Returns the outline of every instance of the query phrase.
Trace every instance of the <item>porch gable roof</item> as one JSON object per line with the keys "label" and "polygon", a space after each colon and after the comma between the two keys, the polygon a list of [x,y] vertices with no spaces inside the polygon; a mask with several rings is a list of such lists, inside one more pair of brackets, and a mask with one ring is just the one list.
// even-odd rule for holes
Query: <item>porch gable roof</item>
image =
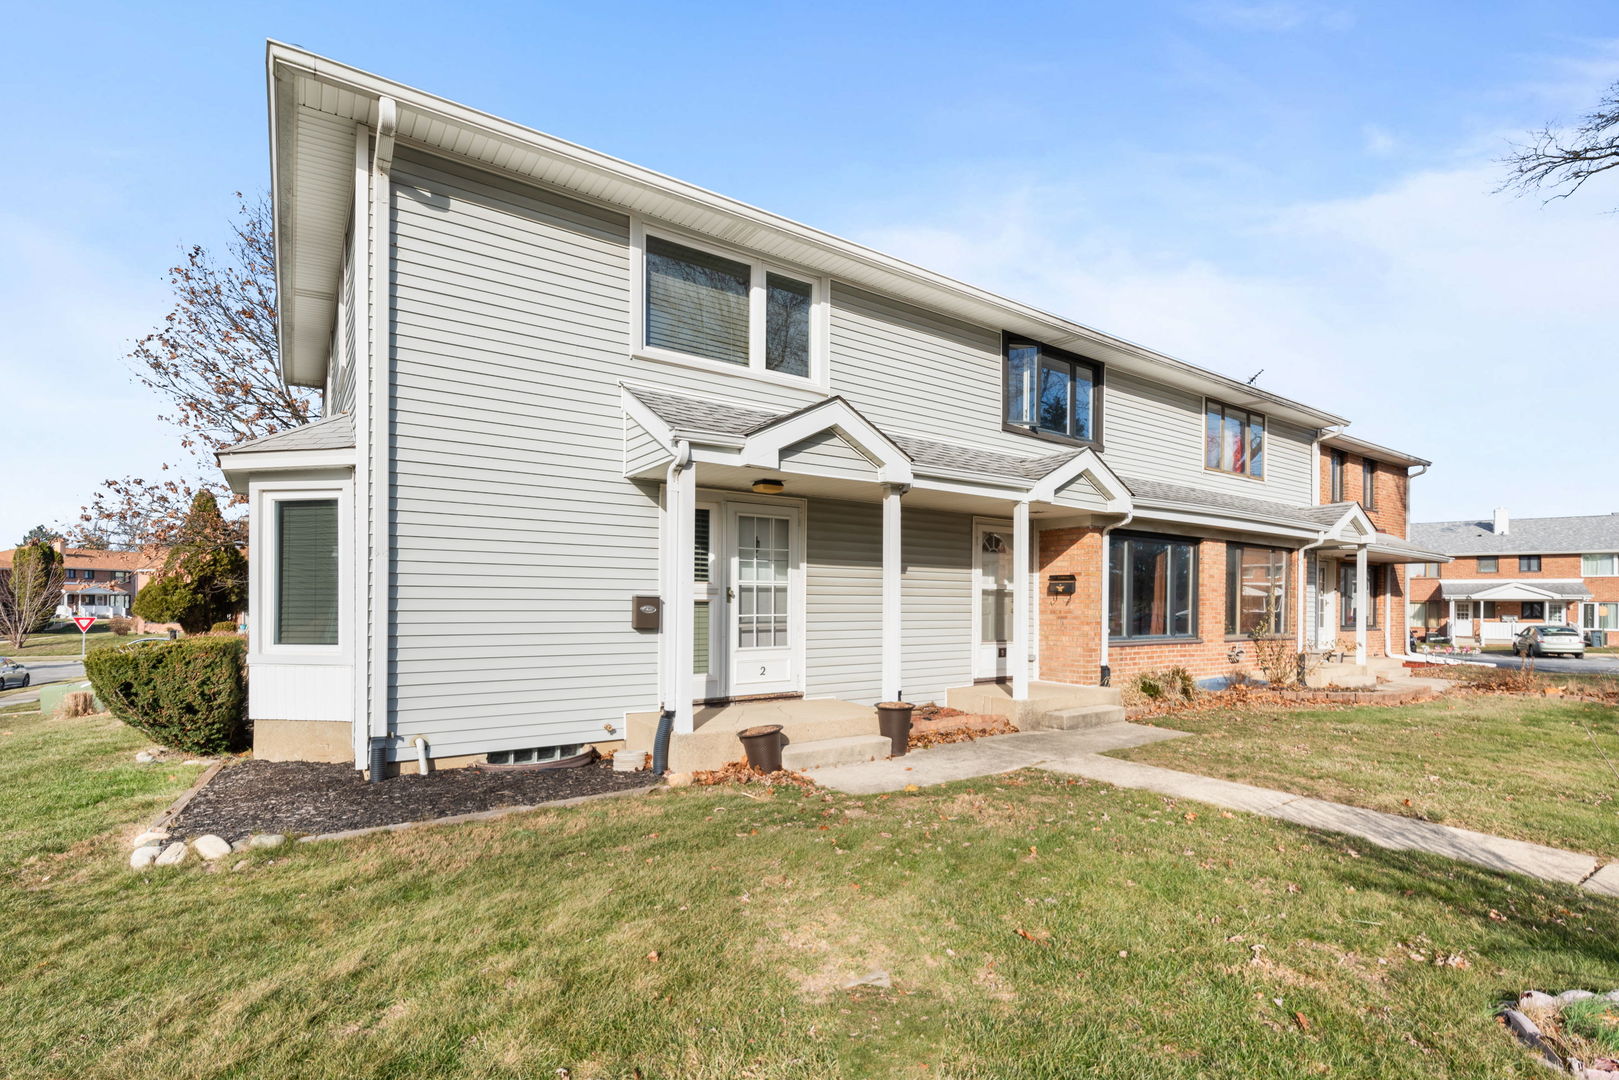
{"label": "porch gable roof", "polygon": [[1555,600],[1564,601],[1590,599],[1592,594],[1582,581],[1575,580],[1546,580],[1530,581],[1519,579],[1502,581],[1452,580],[1441,579],[1440,594],[1443,599],[1491,600]]}

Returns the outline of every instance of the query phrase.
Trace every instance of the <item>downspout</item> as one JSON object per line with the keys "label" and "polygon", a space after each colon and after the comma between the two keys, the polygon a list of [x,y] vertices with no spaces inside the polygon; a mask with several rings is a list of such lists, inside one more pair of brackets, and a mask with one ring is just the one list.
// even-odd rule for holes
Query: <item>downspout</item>
{"label": "downspout", "polygon": [[391,483],[391,449],[388,444],[391,387],[391,318],[388,267],[390,204],[390,175],[397,122],[397,104],[391,97],[379,97],[370,193],[371,295],[372,404],[367,416],[371,446],[356,451],[373,455],[368,474],[371,491],[366,496],[372,507],[374,589],[370,613],[370,678],[371,682],[369,760],[370,782],[379,782],[384,776],[391,738],[388,713],[390,665],[385,651],[389,648],[391,537],[386,495]]}
{"label": "downspout", "polygon": [[1101,547],[1100,620],[1099,685],[1105,687],[1111,685],[1110,651],[1110,589],[1111,551],[1108,534],[1115,529],[1129,524],[1136,517],[1132,508],[1120,521],[1103,527],[1101,534]]}
{"label": "downspout", "polygon": [[[1323,531],[1316,540],[1299,548],[1297,554],[1297,575],[1298,591],[1297,611],[1295,618],[1297,665],[1297,678],[1300,685],[1305,685],[1308,666],[1306,660],[1307,647],[1305,625],[1306,616],[1305,599],[1309,590],[1306,580],[1306,552],[1321,546],[1328,541],[1328,535]],[[1321,601],[1318,588],[1316,607],[1308,612],[1312,624]]]}
{"label": "downspout", "polygon": [[[675,658],[667,645],[664,650],[665,672],[663,700],[653,742],[651,771],[654,776],[660,776],[667,772],[668,750],[675,718],[674,701],[670,694],[689,693],[689,688],[684,691],[674,685]],[[675,454],[666,471],[666,501],[677,489],[677,480],[681,472],[690,467],[692,462],[690,442],[683,439],[676,443]],[[665,591],[671,593],[679,555],[672,540],[673,527],[666,533],[668,576],[665,582]],[[679,511],[684,513],[687,508],[679,507]],[[663,618],[670,618],[667,609]]]}
{"label": "downspout", "polygon": [[1321,487],[1320,451],[1322,442],[1327,438],[1340,433],[1346,428],[1348,424],[1330,426],[1318,429],[1313,445],[1311,477],[1312,491],[1313,496],[1312,501],[1314,505],[1324,505],[1325,501],[1322,496]]}

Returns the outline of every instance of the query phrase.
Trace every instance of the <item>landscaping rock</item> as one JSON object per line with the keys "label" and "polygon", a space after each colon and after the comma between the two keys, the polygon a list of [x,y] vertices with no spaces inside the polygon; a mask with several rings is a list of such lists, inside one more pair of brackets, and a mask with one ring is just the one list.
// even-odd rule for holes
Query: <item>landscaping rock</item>
{"label": "landscaping rock", "polygon": [[690,786],[693,781],[693,775],[689,772],[672,772],[666,775],[665,780],[668,787],[674,788],[678,788]]}
{"label": "landscaping rock", "polygon": [[1582,1073],[1583,1080],[1619,1080],[1619,1071],[1586,1067]]}
{"label": "landscaping rock", "polygon": [[153,865],[160,866],[178,866],[186,860],[190,850],[184,842],[177,841],[168,845],[153,859]]}
{"label": "landscaping rock", "polygon": [[888,990],[892,985],[890,976],[887,971],[878,969],[870,972],[864,976],[849,980],[844,983],[842,988],[846,990],[869,986]]}
{"label": "landscaping rock", "polygon": [[271,833],[267,834],[257,834],[250,837],[248,841],[248,847],[255,849],[274,849],[285,843],[286,838],[283,834]]}
{"label": "landscaping rock", "polygon": [[[1539,1052],[1547,1063],[1558,1069],[1563,1069],[1563,1062],[1544,1042],[1539,1028],[1522,1013],[1514,1009],[1507,1009],[1502,1012],[1503,1018],[1511,1031],[1527,1046]],[[1540,995],[1546,998],[1550,995]]]}
{"label": "landscaping rock", "polygon": [[1518,1003],[1519,1008],[1542,1009],[1554,1009],[1560,1004],[1558,997],[1538,991],[1527,991],[1520,996]]}
{"label": "landscaping rock", "polygon": [[135,761],[142,763],[149,763],[156,760],[156,755],[149,751],[144,750],[136,753],[134,756]]}
{"label": "landscaping rock", "polygon": [[199,856],[206,860],[211,861],[231,853],[231,844],[215,834],[207,834],[196,839],[192,845]]}
{"label": "landscaping rock", "polygon": [[1614,1002],[1619,1002],[1619,990],[1612,990],[1603,995],[1606,1000]]}
{"label": "landscaping rock", "polygon": [[1556,1000],[1561,1004],[1566,1004],[1571,1002],[1590,999],[1596,997],[1594,993],[1590,991],[1578,989],[1570,989],[1558,995]]}
{"label": "landscaping rock", "polygon": [[132,847],[137,848],[168,840],[170,835],[167,829],[152,829],[141,833],[132,840]]}
{"label": "landscaping rock", "polygon": [[163,849],[155,844],[150,844],[138,847],[130,854],[129,864],[132,869],[137,870],[144,869],[152,865],[155,859],[159,856]]}

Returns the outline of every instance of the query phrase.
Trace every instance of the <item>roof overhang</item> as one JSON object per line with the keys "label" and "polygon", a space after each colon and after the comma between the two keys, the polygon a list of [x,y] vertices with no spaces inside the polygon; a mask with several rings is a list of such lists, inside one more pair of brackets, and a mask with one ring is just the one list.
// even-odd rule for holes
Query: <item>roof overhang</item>
{"label": "roof overhang", "polygon": [[1352,453],[1379,461],[1406,467],[1428,467],[1432,465],[1431,461],[1411,454],[1391,449],[1339,431],[1322,439],[1322,445],[1332,448],[1347,450]]}
{"label": "roof overhang", "polygon": [[398,143],[450,155],[585,199],[696,231],[829,277],[952,316],[981,327],[1021,334],[1165,384],[1247,405],[1310,428],[1344,425],[1345,419],[909,263],[716,193],[272,40],[268,45],[272,189],[275,210],[283,374],[293,385],[322,385],[341,264],[343,237],[354,198],[354,125],[376,125],[382,98],[393,101]]}
{"label": "roof overhang", "polygon": [[351,447],[342,449],[265,452],[220,453],[216,456],[219,466],[232,490],[239,494],[246,493],[250,477],[266,474],[289,474],[313,471],[353,468],[356,458],[355,450]]}
{"label": "roof overhang", "polygon": [[1477,585],[1475,581],[1446,581],[1442,579],[1440,593],[1443,598],[1501,601],[1544,601],[1569,602],[1587,599],[1591,596],[1588,590],[1578,594],[1557,592],[1527,581],[1517,580],[1502,582],[1481,590],[1469,590],[1462,587]]}

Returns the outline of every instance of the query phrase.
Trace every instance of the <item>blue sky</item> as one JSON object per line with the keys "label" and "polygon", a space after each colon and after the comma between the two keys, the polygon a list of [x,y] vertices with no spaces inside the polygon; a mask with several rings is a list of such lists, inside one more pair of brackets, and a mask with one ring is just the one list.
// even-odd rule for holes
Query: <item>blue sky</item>
{"label": "blue sky", "polygon": [[[1619,177],[1553,204],[1492,194],[1507,140],[1547,120],[1576,118],[1619,74],[1619,7],[1601,2],[1378,4],[1195,0],[1136,4],[654,4],[266,5],[13,5],[1,92],[9,104],[0,192],[0,416],[13,465],[0,489],[0,545],[37,521],[66,522],[106,476],[153,472],[180,452],[122,358],[169,308],[164,273],[186,243],[221,243],[239,191],[267,185],[263,41],[272,36],[743,199],[1216,369],[1354,417],[1356,433],[1436,460],[1416,489],[1418,519],[1481,516],[1502,503],[1519,516],[1619,511],[1614,456],[1619,349],[1613,329],[1619,258]],[[1548,437],[1567,450],[1555,468],[1540,450]]]}

